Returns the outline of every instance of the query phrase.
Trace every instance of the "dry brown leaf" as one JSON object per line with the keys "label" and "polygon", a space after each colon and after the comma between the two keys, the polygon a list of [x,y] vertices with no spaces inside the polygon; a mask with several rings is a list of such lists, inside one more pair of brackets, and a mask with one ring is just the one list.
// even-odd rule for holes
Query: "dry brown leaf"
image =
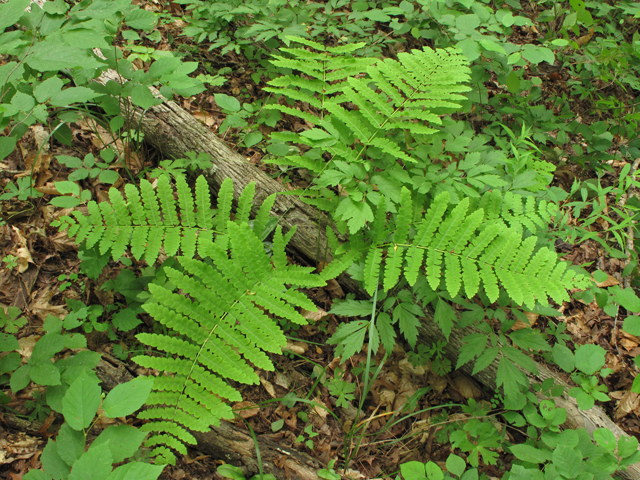
{"label": "dry brown leaf", "polygon": [[637,411],[640,406],[640,398],[638,394],[630,391],[627,391],[617,403],[614,413],[614,420],[618,420],[622,418],[632,412],[638,413]]}
{"label": "dry brown leaf", "polygon": [[608,278],[602,282],[597,284],[598,287],[603,288],[616,285],[619,285],[620,282],[614,277],[612,275],[608,274]]}
{"label": "dry brown leaf", "polygon": [[310,311],[303,309],[300,310],[301,315],[307,320],[318,321],[327,316],[329,314],[324,310],[320,308],[319,308],[315,311]]}
{"label": "dry brown leaf", "polygon": [[279,372],[276,372],[275,377],[275,384],[284,388],[288,390],[290,386],[290,382],[289,378],[283,375]]}
{"label": "dry brown leaf", "polygon": [[24,358],[30,358],[34,347],[36,343],[41,337],[38,335],[30,335],[32,336],[24,337],[18,339],[19,349],[16,351]]}
{"label": "dry brown leaf", "polygon": [[261,375],[260,374],[259,380],[262,385],[272,398],[276,398],[277,396],[273,384],[266,379]]}
{"label": "dry brown leaf", "polygon": [[301,355],[307,352],[308,348],[308,344],[301,342],[295,342],[287,341],[286,349],[290,350],[295,353]]}
{"label": "dry brown leaf", "polygon": [[329,412],[329,409],[327,405],[320,397],[317,397],[312,400],[318,405],[314,405],[313,411],[321,418],[323,422],[326,421],[327,416]]}
{"label": "dry brown leaf", "polygon": [[428,376],[428,383],[433,389],[435,393],[440,394],[444,391],[448,383],[446,379],[443,377],[430,372]]}
{"label": "dry brown leaf", "polygon": [[34,264],[30,251],[25,247],[21,247],[17,249],[16,258],[17,256],[18,272],[23,274],[28,268],[30,263]]}
{"label": "dry brown leaf", "polygon": [[40,290],[37,298],[29,306],[32,312],[36,314],[43,322],[49,314],[62,319],[68,314],[65,307],[61,305],[56,306],[49,304],[53,297],[53,293],[50,286]]}
{"label": "dry brown leaf", "polygon": [[330,295],[333,298],[344,298],[345,294],[339,283],[334,279],[327,280],[327,284],[324,288]]}
{"label": "dry brown leaf", "polygon": [[482,391],[476,386],[475,382],[464,375],[456,375],[453,380],[453,386],[464,398],[468,399],[472,398],[476,399],[481,397]]}
{"label": "dry brown leaf", "polygon": [[257,415],[260,411],[259,407],[252,402],[242,401],[243,402],[238,402],[233,405],[233,410],[241,417],[245,419],[253,417]]}

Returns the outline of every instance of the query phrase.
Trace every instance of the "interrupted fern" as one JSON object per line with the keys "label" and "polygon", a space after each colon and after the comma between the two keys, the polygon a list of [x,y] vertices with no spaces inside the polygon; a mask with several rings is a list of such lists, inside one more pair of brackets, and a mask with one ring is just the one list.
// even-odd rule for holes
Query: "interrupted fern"
{"label": "interrupted fern", "polygon": [[184,453],[183,443],[192,444],[196,441],[189,431],[207,431],[210,425],[218,425],[220,419],[233,417],[230,407],[224,401],[241,401],[241,393],[227,382],[232,381],[247,384],[257,384],[259,380],[255,368],[273,371],[273,365],[265,352],[279,353],[287,342],[276,318],[284,318],[299,325],[306,321],[295,308],[315,309],[314,303],[291,286],[320,286],[326,283],[316,275],[311,275],[312,268],[287,265],[284,249],[287,239],[278,226],[274,235],[273,256],[269,257],[261,240],[245,221],[227,222],[227,233],[218,235],[207,251],[207,261],[177,257],[184,271],[169,268],[165,269],[172,288],[149,284],[153,300],[142,306],[154,319],[164,325],[171,334],[140,333],[136,336],[140,342],[167,355],[162,357],[146,355],[133,358],[140,366],[165,372],[155,379],[154,390],[146,403],[152,407],[140,413],[139,418],[152,420],[141,428],[155,434],[147,440],[147,446],[156,446],[152,452],[158,462],[172,463],[176,460],[172,450]]}

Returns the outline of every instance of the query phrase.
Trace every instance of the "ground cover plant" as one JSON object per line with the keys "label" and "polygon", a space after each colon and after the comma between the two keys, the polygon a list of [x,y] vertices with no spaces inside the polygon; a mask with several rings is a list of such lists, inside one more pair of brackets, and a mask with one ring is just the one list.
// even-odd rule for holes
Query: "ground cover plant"
{"label": "ground cover plant", "polygon": [[[637,20],[638,6],[630,2],[570,2],[397,1],[260,2],[178,1],[167,5],[99,0],[77,2],[9,0],[0,4],[0,172],[3,184],[0,297],[0,408],[6,429],[0,473],[4,478],[57,479],[104,478],[285,478],[286,447],[306,455],[317,478],[606,479],[620,471],[639,479],[637,358],[640,330],[636,215],[638,208]],[[148,149],[142,117],[172,98],[283,186],[281,195],[298,198],[316,209],[310,221],[325,234],[314,259],[295,256],[296,228],[283,229],[275,195],[262,197],[260,180],[250,182],[235,200],[233,180],[211,183],[211,159],[201,152],[185,152],[184,158],[166,158]],[[201,436],[229,424],[253,440],[256,461],[209,456]],[[578,409],[586,415],[597,410],[613,419],[602,429],[567,428]],[[93,81],[107,70],[119,74],[119,81]],[[438,338],[423,333],[432,317]],[[108,366],[120,367],[116,381]],[[463,371],[482,381],[481,389]]]}

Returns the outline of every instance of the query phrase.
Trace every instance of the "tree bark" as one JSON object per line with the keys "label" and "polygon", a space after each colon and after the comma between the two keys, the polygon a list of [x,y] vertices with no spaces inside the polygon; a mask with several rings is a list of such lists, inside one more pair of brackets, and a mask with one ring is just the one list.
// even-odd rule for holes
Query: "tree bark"
{"label": "tree bark", "polygon": [[[237,153],[228,148],[215,134],[173,101],[166,101],[144,112],[129,105],[122,110],[132,112],[135,125],[139,124],[146,141],[164,155],[175,158],[182,158],[190,151],[210,153],[213,167],[202,172],[217,193],[223,180],[228,177],[234,180],[234,199],[237,200],[244,187],[252,181],[256,181],[256,194],[253,213],[256,213],[265,198],[272,193],[287,191],[284,187]],[[280,218],[279,223],[285,231],[295,225],[297,230],[289,245],[294,254],[300,255],[308,261],[315,262],[324,260],[317,258],[318,245],[324,246],[327,238],[324,229],[328,220],[314,208],[304,203],[294,196],[278,195],[271,214]],[[557,406],[567,410],[566,428],[586,428],[590,435],[595,429],[603,427],[612,431],[617,438],[628,435],[612,421],[598,405],[587,411],[580,411],[575,400],[566,394],[561,398],[555,398]],[[439,340],[446,340],[435,320],[431,309],[425,309],[419,330],[421,342],[431,344]],[[471,327],[464,329],[454,329],[451,333],[445,350],[447,358],[455,365],[465,336],[480,330]],[[496,376],[498,360],[471,377],[491,390],[496,390]],[[557,383],[567,388],[568,384],[537,361],[538,375],[529,375],[532,380],[538,382],[553,377]],[[341,284],[361,298],[371,298],[357,283],[344,273],[339,279]],[[616,472],[622,478],[640,480],[640,463],[628,467],[628,472]],[[97,80],[103,84],[110,80],[118,81],[117,73],[109,70]],[[470,376],[474,365],[468,364],[460,369]],[[159,97],[159,92],[152,88],[152,92]],[[332,260],[329,254],[327,261]],[[317,225],[320,217],[321,225]]]}

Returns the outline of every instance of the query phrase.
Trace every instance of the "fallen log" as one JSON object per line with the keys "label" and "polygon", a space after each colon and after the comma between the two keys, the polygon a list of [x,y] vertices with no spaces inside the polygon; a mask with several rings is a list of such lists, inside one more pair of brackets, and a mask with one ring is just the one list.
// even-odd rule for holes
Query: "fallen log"
{"label": "fallen log", "polygon": [[[144,112],[130,104],[123,103],[122,111],[131,114],[133,124],[139,125],[146,141],[164,155],[174,158],[184,158],[189,151],[208,153],[211,157],[212,167],[202,171],[213,190],[217,192],[224,178],[232,178],[234,185],[234,200],[238,199],[245,186],[252,181],[256,182],[256,200],[253,211],[254,215],[265,198],[273,193],[288,191],[283,186],[229,147],[204,125],[174,102],[165,100],[162,104],[152,107]],[[297,230],[289,245],[293,252],[314,264],[325,259],[317,259],[318,245],[326,245],[325,227],[328,220],[314,208],[304,203],[294,196],[279,195],[271,212],[279,221],[285,231],[295,225]],[[563,397],[555,399],[558,407],[567,408],[566,428],[586,428],[590,434],[598,428],[606,428],[612,431],[617,438],[628,435],[610,419],[600,407],[596,406],[585,412],[578,408],[576,401],[565,393]],[[420,341],[429,344],[446,339],[436,322],[430,309],[425,309],[420,328]],[[444,352],[455,366],[465,335],[480,331],[471,327],[464,329],[453,329]],[[491,365],[471,377],[491,390],[496,390],[496,377],[498,362],[494,361]],[[539,372],[537,376],[529,375],[533,381],[539,382],[552,377],[558,384],[568,387],[567,383],[542,364],[535,362]],[[339,279],[341,284],[361,298],[371,298],[357,283],[344,273]],[[621,478],[640,480],[640,463],[628,467],[627,472],[616,472]],[[119,75],[111,69],[96,80],[103,84],[110,80],[119,81]],[[468,364],[460,369],[467,375],[471,375],[473,364]],[[160,96],[159,92],[152,88],[153,95]],[[329,254],[326,261],[332,259]]]}

